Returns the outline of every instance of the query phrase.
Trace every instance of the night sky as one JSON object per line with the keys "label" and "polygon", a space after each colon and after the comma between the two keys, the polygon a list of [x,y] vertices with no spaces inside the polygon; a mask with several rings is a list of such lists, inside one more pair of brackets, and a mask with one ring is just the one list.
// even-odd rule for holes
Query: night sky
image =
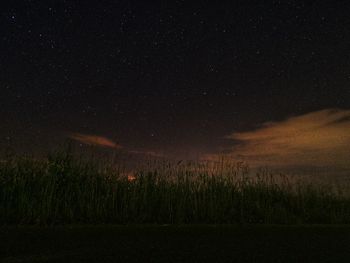
{"label": "night sky", "polygon": [[[23,150],[46,149],[69,138],[83,143],[112,148],[119,148],[132,153],[150,153],[179,158],[199,158],[240,150],[240,155],[251,161],[275,162],[273,155],[282,155],[275,149],[289,149],[294,157],[307,150],[310,158],[300,155],[301,159],[311,162],[324,159],[317,152],[326,150],[328,157],[336,155],[339,162],[325,164],[343,166],[349,153],[345,146],[350,146],[350,112],[350,7],[347,1],[200,1],[63,1],[35,1],[23,0],[19,5],[11,4],[1,7],[0,26],[1,109],[0,144]],[[276,138],[275,133],[285,139],[285,134],[280,131],[286,131],[290,139],[287,144]],[[307,135],[298,136],[301,132],[294,127],[310,127]],[[267,133],[272,134],[263,145],[261,140]],[[258,153],[252,155],[257,144]],[[326,144],[330,136],[332,145]],[[316,139],[312,145],[309,138]],[[291,145],[301,146],[291,149]]]}

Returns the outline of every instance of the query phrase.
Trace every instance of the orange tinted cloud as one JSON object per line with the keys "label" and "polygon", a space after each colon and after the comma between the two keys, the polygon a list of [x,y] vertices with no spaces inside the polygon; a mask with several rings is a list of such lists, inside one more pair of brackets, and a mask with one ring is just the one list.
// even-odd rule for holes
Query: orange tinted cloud
{"label": "orange tinted cloud", "polygon": [[68,137],[72,139],[80,142],[84,144],[91,145],[99,146],[103,147],[116,148],[121,148],[121,146],[117,144],[113,141],[105,137],[101,136],[94,135],[90,135],[78,133],[73,133],[68,135]]}
{"label": "orange tinted cloud", "polygon": [[[254,166],[259,166],[264,165],[281,167],[286,166],[294,167],[301,166],[316,166],[321,167],[326,166],[346,169],[350,168],[350,110],[327,109],[289,118],[283,121],[265,123],[257,130],[245,132],[236,132],[226,137],[239,143],[230,149],[229,156],[237,160],[244,160]],[[207,156],[212,159],[215,156]]]}

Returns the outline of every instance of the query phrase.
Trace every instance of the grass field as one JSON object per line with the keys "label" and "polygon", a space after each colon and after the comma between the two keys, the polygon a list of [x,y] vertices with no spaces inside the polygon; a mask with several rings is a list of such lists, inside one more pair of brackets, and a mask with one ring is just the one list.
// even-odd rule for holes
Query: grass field
{"label": "grass field", "polygon": [[0,262],[8,263],[17,262],[145,262],[283,262],[349,262],[350,256],[350,226],[266,226],[216,226],[209,226],[79,226],[51,227],[47,228],[33,227],[6,227],[0,228]]}
{"label": "grass field", "polygon": [[350,262],[350,200],[348,189],[306,182],[278,174],[271,174],[265,169],[253,175],[245,164],[222,161],[217,163],[151,162],[132,171],[123,168],[114,162],[98,162],[92,158],[77,157],[67,151],[56,153],[40,159],[10,155],[0,160],[0,262],[211,262]]}
{"label": "grass field", "polygon": [[191,163],[156,163],[135,171],[131,174],[112,163],[98,163],[90,159],[78,158],[67,152],[58,152],[43,159],[13,156],[4,157],[0,164],[0,225],[36,225],[86,224],[244,224],[345,224],[350,222],[350,199],[346,192],[329,186],[292,181],[287,176],[270,174],[266,170],[251,176],[247,167],[241,163],[236,164],[221,162],[213,164]]}

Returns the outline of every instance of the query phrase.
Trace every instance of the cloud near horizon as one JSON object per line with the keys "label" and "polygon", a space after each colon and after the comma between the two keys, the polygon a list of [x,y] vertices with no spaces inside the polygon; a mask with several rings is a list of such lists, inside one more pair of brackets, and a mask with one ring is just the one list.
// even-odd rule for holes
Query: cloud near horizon
{"label": "cloud near horizon", "polygon": [[89,145],[119,149],[123,148],[125,152],[126,153],[155,157],[159,158],[164,156],[162,153],[158,153],[154,151],[144,150],[129,150],[121,145],[116,143],[110,139],[106,137],[102,136],[88,134],[76,133],[69,133],[67,137],[74,140],[84,144]]}
{"label": "cloud near horizon", "polygon": [[[235,141],[237,144],[229,149],[229,153],[225,155],[237,160],[242,160],[254,166],[293,167],[326,167],[350,169],[350,110],[328,109],[309,113],[299,116],[291,117],[285,120],[277,122],[269,122],[265,123],[259,128],[255,130],[246,132],[234,132],[225,138]],[[213,159],[219,155],[208,155],[206,159]]]}
{"label": "cloud near horizon", "polygon": [[81,143],[89,145],[100,146],[100,147],[119,148],[123,148],[121,147],[123,146],[119,145],[110,139],[106,137],[101,136],[84,134],[78,133],[72,133],[68,135],[69,138],[80,142]]}

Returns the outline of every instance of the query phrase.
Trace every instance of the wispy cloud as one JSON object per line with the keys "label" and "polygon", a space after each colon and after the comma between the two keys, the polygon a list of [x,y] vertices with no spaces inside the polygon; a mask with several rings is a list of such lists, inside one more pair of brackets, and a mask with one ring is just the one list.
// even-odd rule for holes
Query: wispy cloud
{"label": "wispy cloud", "polygon": [[[253,131],[243,132],[236,132],[225,137],[238,143],[235,147],[230,148],[229,155],[233,158],[246,161],[255,166],[265,165],[281,167],[287,166],[290,167],[307,166],[345,168],[350,168],[350,110],[325,109],[320,111],[313,112],[303,115],[289,118],[283,121],[277,122],[269,122],[265,123],[259,128]],[[206,156],[212,158],[216,156]]]}
{"label": "wispy cloud", "polygon": [[99,146],[103,147],[116,148],[122,148],[122,147],[110,139],[105,137],[96,135],[92,135],[77,133],[71,133],[67,136],[72,139],[80,142],[84,144],[91,145]]}

